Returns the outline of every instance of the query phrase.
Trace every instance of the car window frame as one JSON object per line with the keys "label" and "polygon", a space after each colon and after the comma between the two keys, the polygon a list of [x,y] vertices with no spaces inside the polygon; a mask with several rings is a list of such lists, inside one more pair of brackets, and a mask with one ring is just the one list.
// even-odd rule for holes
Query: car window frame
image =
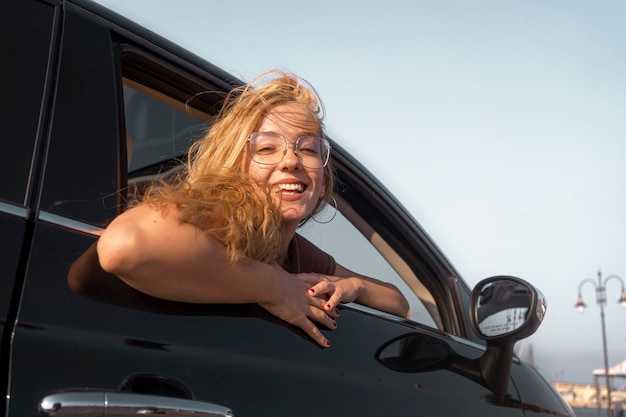
{"label": "car window frame", "polygon": [[[462,300],[458,288],[459,282],[453,269],[439,258],[442,257],[431,242],[404,209],[363,166],[351,159],[343,148],[333,141],[333,162],[339,175],[340,192],[346,192],[346,183],[352,187],[352,203],[340,197],[343,207],[339,207],[346,217],[366,238],[380,254],[381,247],[386,247],[387,255],[381,254],[389,263],[399,265],[389,257],[400,257],[413,275],[420,278],[420,284],[427,288],[437,302],[438,318],[436,319],[439,328],[451,334],[466,338],[471,336],[467,323]],[[206,91],[209,96],[202,99],[211,106],[219,102],[225,92],[218,86],[207,85],[205,81],[170,62],[164,60],[137,46],[122,41],[119,45],[121,76],[167,96],[175,91],[173,99],[180,103],[186,101],[200,91]],[[124,115],[120,115],[121,125],[125,130],[127,122]],[[355,213],[365,213],[370,218],[365,220],[361,214],[348,214],[349,210]],[[158,170],[145,178],[149,180],[157,177]],[[365,200],[371,200],[369,196],[374,196],[374,203],[363,204]],[[123,154],[127,144],[123,142],[120,148]],[[206,100],[213,93],[213,102]],[[181,87],[177,88],[177,81],[182,81]],[[415,286],[416,282],[409,282],[408,286]],[[423,259],[418,259],[421,252]],[[363,227],[364,223],[371,227]]]}
{"label": "car window frame", "polygon": [[[391,245],[398,248],[398,254],[406,259],[416,252],[428,254],[424,264],[432,272],[433,285],[446,306],[444,327],[448,333],[485,345],[471,330],[467,313],[470,289],[460,275],[428,235],[408,212],[369,171],[358,162],[347,157],[348,153],[336,142],[329,138],[333,146],[335,164],[344,175],[355,178],[355,183],[367,183],[370,190],[366,194],[380,200],[376,203],[387,207],[384,211],[394,213],[393,221],[401,232],[405,228],[400,245]],[[136,48],[149,57],[156,58],[154,62],[170,66],[181,74],[189,75],[210,82],[223,91],[229,90],[235,86],[243,84],[243,81],[173,43],[121,16],[119,20],[126,23],[122,26],[112,23],[97,13],[99,8],[104,14],[105,9],[95,4],[89,11],[74,4],[68,3],[68,10],[76,9],[76,13],[87,15],[102,26],[111,29],[113,41],[119,45],[118,54],[130,47]]]}

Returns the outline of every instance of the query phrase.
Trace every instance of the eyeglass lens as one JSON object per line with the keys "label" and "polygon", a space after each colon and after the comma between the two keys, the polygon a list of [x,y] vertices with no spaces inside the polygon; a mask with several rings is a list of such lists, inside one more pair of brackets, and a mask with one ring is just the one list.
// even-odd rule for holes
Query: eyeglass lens
{"label": "eyeglass lens", "polygon": [[[292,142],[287,142],[282,135],[274,132],[258,132],[251,135],[249,140],[251,153],[254,161],[260,164],[273,165],[280,163],[283,159],[288,147]],[[314,136],[300,136],[295,143],[295,152],[298,157],[300,162],[304,167],[313,168],[321,168],[326,165],[329,157],[330,149],[327,140]]]}

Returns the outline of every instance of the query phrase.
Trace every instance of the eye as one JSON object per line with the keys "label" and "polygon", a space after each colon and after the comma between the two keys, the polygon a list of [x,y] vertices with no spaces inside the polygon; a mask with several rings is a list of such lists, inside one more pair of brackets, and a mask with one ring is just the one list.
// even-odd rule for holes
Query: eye
{"label": "eye", "polygon": [[270,132],[261,132],[255,134],[251,139],[252,148],[254,152],[258,155],[269,155],[281,151],[281,147],[283,146],[284,142],[281,137],[277,135]]}
{"label": "eye", "polygon": [[278,148],[279,147],[274,144],[270,143],[257,143],[254,149],[255,153],[264,155],[271,154],[277,152],[278,152]]}
{"label": "eye", "polygon": [[311,156],[319,156],[321,153],[321,141],[316,137],[301,137],[298,141],[298,152],[304,155]]}

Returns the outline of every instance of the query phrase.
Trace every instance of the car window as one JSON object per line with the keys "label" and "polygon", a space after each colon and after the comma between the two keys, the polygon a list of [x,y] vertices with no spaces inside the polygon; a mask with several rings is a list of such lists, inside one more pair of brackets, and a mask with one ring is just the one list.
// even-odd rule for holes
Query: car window
{"label": "car window", "polygon": [[[419,280],[399,255],[379,236],[375,235],[369,240],[340,212],[335,212],[334,207],[327,206],[322,213],[316,216],[320,222],[310,221],[297,231],[322,249],[331,254],[339,264],[355,272],[391,283],[400,289],[410,303],[410,320],[433,327],[442,328],[441,322],[434,297]],[[372,309],[362,306],[355,307],[371,311]]]}
{"label": "car window", "polygon": [[[156,179],[163,179],[179,170],[189,146],[207,130],[223,94],[216,94],[213,98],[213,105],[209,106],[206,101],[198,103],[194,99],[212,91],[199,89],[172,94],[172,90],[160,89],[161,84],[139,70],[133,65],[126,65],[122,61],[126,150],[128,167],[128,199],[140,198],[142,191]],[[411,319],[422,324],[442,329],[443,327],[434,296],[421,282],[413,271],[382,237],[376,234],[366,238],[352,222],[366,222],[353,212],[350,219],[339,212],[332,221],[324,224],[311,221],[298,231],[322,249],[334,256],[339,263],[351,270],[396,285],[408,299],[411,309]],[[159,65],[164,77],[172,77],[165,64],[152,61],[151,66]],[[334,208],[329,208],[321,216],[327,219],[333,216]],[[357,308],[372,311],[372,309],[354,304]],[[137,54],[130,54],[130,60],[137,60]],[[124,71],[127,66],[132,70]],[[374,311],[378,314],[389,314]]]}
{"label": "car window", "polygon": [[128,45],[121,45],[124,52],[121,59],[124,126],[123,139],[125,143],[121,148],[126,150],[126,158],[121,158],[127,165],[127,199],[140,198],[142,191],[156,179],[162,179],[177,172],[182,166],[190,145],[202,136],[220,107],[222,101],[230,86],[213,85],[145,52]]}
{"label": "car window", "polygon": [[124,79],[123,93],[126,124],[126,138],[129,151],[128,166],[129,176],[135,176],[143,169],[181,156],[187,151],[190,145],[202,135],[206,126],[205,121],[209,116],[185,105],[152,89],[130,80]]}

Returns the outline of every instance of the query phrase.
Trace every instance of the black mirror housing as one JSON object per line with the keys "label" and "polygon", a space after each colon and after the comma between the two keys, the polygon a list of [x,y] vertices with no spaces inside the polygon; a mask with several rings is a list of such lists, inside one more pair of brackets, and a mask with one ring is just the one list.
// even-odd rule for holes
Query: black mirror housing
{"label": "black mirror housing", "polygon": [[547,305],[546,300],[542,293],[526,281],[516,277],[508,276],[495,276],[483,280],[477,284],[471,294],[469,312],[470,322],[473,329],[479,337],[487,342],[487,350],[479,361],[480,373],[485,384],[497,395],[505,395],[507,391],[513,354],[513,349],[515,342],[528,337],[536,331],[545,316]]}

